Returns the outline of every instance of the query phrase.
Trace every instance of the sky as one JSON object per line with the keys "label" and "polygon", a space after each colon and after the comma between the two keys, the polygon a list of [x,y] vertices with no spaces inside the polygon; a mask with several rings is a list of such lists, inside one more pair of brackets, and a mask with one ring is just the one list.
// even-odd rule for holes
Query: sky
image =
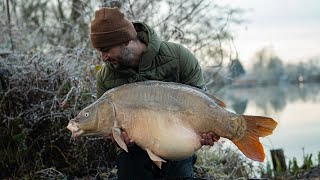
{"label": "sky", "polygon": [[295,63],[307,60],[313,57],[320,57],[320,0],[221,0],[224,4],[228,4],[234,7],[239,7],[246,10],[244,16],[246,22],[235,28],[234,35],[235,35],[234,42],[239,54],[239,57],[244,66],[250,66],[254,53],[265,47],[271,48],[285,63]]}

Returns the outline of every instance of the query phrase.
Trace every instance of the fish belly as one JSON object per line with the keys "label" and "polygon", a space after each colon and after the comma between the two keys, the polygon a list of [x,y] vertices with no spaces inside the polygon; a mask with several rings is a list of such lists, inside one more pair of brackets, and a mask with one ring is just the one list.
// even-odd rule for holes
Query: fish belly
{"label": "fish belly", "polygon": [[167,112],[167,111],[144,109],[130,109],[132,110],[126,109],[128,115],[125,119],[126,123],[123,124],[123,128],[128,134],[129,138],[133,139],[138,145],[144,149],[148,149],[147,148],[160,157],[165,159],[176,160],[181,160],[186,158],[190,156],[197,150],[201,147],[199,135],[195,131],[184,124],[178,113]]}

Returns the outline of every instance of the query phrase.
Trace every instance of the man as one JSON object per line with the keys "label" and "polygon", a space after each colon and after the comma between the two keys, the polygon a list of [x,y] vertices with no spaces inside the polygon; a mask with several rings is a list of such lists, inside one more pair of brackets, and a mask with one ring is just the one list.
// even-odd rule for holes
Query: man
{"label": "man", "polygon": [[[132,23],[124,17],[124,14],[120,12],[118,8],[103,8],[95,12],[95,17],[91,24],[91,30],[90,37],[92,45],[101,53],[101,57],[105,64],[97,73],[97,98],[99,98],[103,93],[112,88],[128,83],[150,80],[168,81],[181,83],[200,88],[205,90],[205,83],[202,76],[202,72],[197,60],[192,53],[182,46],[174,43],[166,42],[161,41],[153,29],[143,23]],[[136,145],[128,138],[127,134],[123,130],[122,137],[129,147],[129,153],[121,152],[117,155],[118,179],[141,179],[172,178],[186,178],[194,176],[192,167],[196,158],[193,156],[181,161],[169,161],[163,165],[161,170],[151,161],[146,152]],[[204,145],[212,145],[220,138],[209,131],[201,135],[203,139],[201,143]]]}

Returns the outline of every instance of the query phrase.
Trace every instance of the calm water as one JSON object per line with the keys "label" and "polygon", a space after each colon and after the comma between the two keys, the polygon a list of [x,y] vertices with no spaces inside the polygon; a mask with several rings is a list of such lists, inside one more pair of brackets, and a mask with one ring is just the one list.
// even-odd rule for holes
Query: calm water
{"label": "calm water", "polygon": [[313,154],[313,160],[314,164],[318,164],[318,152],[320,152],[320,84],[301,84],[299,85],[285,85],[270,87],[238,88],[227,87],[223,89],[215,90],[210,90],[213,94],[225,102],[229,110],[242,114],[268,116],[274,118],[279,124],[278,126],[272,135],[261,140],[262,143],[265,148],[267,158],[271,163],[270,153],[270,149],[283,148],[287,161],[295,156],[298,160],[298,164],[301,165],[303,160],[303,154]]}

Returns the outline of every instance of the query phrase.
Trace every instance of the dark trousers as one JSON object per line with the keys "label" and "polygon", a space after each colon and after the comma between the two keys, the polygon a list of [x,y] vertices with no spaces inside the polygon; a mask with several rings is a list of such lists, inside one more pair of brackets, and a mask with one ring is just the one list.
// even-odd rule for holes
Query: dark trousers
{"label": "dark trousers", "polygon": [[129,149],[129,153],[122,151],[117,156],[116,162],[118,170],[117,174],[119,180],[142,180],[147,179],[145,180],[160,179],[177,179],[182,178],[180,179],[190,178],[194,177],[193,166],[197,157],[194,155],[184,160],[178,161],[168,161],[162,164],[162,168],[160,170],[149,157],[147,153],[138,146],[134,146]]}

